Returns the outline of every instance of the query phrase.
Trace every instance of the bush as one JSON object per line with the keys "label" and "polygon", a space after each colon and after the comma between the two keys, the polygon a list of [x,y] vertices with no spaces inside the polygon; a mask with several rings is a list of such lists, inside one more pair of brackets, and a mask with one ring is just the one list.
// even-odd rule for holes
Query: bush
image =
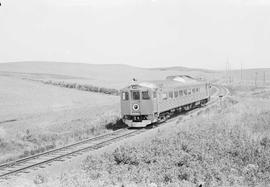
{"label": "bush", "polygon": [[45,83],[43,84],[48,84],[62,87],[76,89],[84,91],[87,91],[101,93],[113,95],[119,95],[119,90],[111,88],[97,87],[98,86],[89,85],[74,83],[66,82],[62,81],[58,82],[49,80],[45,81],[41,80],[40,82]]}

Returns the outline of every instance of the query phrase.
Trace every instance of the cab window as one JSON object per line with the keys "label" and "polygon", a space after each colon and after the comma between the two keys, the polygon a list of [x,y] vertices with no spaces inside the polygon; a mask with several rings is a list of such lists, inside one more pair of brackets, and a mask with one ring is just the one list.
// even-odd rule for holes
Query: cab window
{"label": "cab window", "polygon": [[149,100],[150,98],[149,92],[147,91],[142,91],[142,99],[145,100]]}
{"label": "cab window", "polygon": [[123,92],[122,95],[122,100],[129,100],[129,93],[127,92]]}
{"label": "cab window", "polygon": [[132,94],[132,99],[135,100],[140,100],[140,92],[138,91],[133,91]]}

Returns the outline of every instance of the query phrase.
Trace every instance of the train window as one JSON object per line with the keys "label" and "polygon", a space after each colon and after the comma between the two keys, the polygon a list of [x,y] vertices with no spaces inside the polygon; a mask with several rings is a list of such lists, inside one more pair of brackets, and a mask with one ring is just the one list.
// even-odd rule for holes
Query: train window
{"label": "train window", "polygon": [[154,90],[153,94],[153,98],[156,98],[157,96],[157,94]]}
{"label": "train window", "polygon": [[192,93],[195,93],[196,91],[196,89],[194,88],[192,88]]}
{"label": "train window", "polygon": [[162,94],[161,96],[163,100],[166,100],[167,98],[167,93],[162,93]]}
{"label": "train window", "polygon": [[173,98],[173,92],[171,92],[173,91],[169,92],[169,98]]}
{"label": "train window", "polygon": [[123,92],[122,95],[122,100],[129,100],[129,93],[127,92]]}
{"label": "train window", "polygon": [[138,91],[132,91],[132,99],[135,100],[140,100],[140,92]]}
{"label": "train window", "polygon": [[142,99],[145,100],[149,100],[150,98],[149,92],[147,91],[142,91]]}
{"label": "train window", "polygon": [[183,96],[183,90],[180,90],[179,92],[179,96]]}
{"label": "train window", "polygon": [[191,95],[191,89],[188,89],[188,95]]}
{"label": "train window", "polygon": [[177,98],[178,96],[178,91],[174,91],[174,97]]}
{"label": "train window", "polygon": [[183,91],[185,96],[186,94],[187,96],[187,90],[186,89]]}
{"label": "train window", "polygon": [[196,88],[196,92],[199,92],[199,88]]}

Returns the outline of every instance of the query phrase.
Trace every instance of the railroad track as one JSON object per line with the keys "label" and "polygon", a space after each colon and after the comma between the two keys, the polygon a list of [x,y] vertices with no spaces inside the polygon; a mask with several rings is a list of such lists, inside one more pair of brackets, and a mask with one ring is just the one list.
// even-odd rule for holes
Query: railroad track
{"label": "railroad track", "polygon": [[[150,129],[145,128],[141,129],[131,129],[125,128],[113,132],[88,139],[72,144],[35,155],[24,158],[10,162],[0,165],[0,181],[3,180],[9,179],[10,176],[15,175],[22,173],[29,173],[29,170],[40,167],[45,167],[45,165],[57,161],[63,161],[65,160],[81,154],[87,151],[91,151],[95,150],[118,141],[144,132]],[[192,116],[203,110],[205,110],[210,107],[214,104],[219,100],[220,96],[225,97],[229,94],[228,89],[222,86],[215,85],[218,91],[214,94],[212,100],[204,107],[195,109],[188,112],[182,116]],[[171,122],[177,119],[180,116],[175,116],[163,123],[161,123],[157,126],[153,125],[152,128],[155,128],[164,125],[168,122]]]}
{"label": "railroad track", "polygon": [[38,154],[17,160],[7,163],[0,165],[0,179],[6,179],[13,174],[24,173],[28,173],[27,169],[32,169],[38,167],[44,167],[45,164],[48,164],[54,161],[63,161],[67,158],[71,158],[71,157],[79,155],[87,151],[91,150],[95,150],[110,144],[120,140],[126,138],[133,136],[144,130],[145,129],[130,129],[124,128],[126,129],[121,129],[114,132],[106,134],[92,138],[69,145]]}

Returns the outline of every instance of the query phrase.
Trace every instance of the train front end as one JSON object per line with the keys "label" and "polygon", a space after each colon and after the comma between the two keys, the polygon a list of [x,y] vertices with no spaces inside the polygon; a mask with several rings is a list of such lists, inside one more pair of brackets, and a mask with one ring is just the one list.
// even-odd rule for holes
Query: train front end
{"label": "train front end", "polygon": [[133,84],[121,90],[121,113],[123,122],[130,127],[145,127],[148,125],[157,121],[157,116],[156,116],[154,111],[156,110],[156,94],[155,87],[153,84],[147,83],[142,83],[140,84]]}

